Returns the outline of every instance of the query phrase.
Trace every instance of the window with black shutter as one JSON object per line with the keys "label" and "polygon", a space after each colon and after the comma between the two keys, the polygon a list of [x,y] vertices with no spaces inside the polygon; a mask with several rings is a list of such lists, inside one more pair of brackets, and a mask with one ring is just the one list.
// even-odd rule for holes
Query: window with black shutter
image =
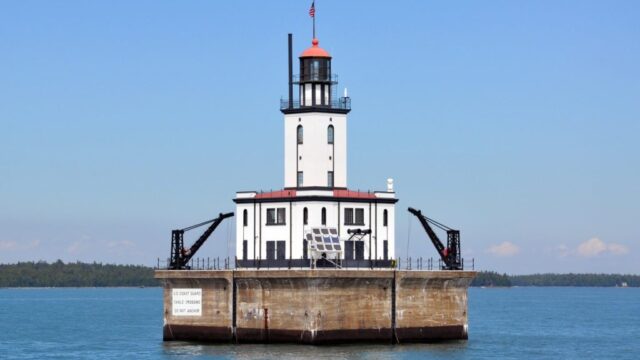
{"label": "window with black shutter", "polygon": [[364,225],[364,209],[360,208],[356,208],[358,209],[355,209],[355,225]]}
{"label": "window with black shutter", "polygon": [[354,223],[354,213],[353,208],[345,208],[344,211],[344,224],[347,225],[353,225]]}

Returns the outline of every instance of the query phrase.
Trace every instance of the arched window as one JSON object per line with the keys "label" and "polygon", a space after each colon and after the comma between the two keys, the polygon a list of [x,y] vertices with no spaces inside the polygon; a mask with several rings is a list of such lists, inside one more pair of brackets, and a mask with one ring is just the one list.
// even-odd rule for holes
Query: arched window
{"label": "arched window", "polygon": [[308,225],[308,209],[305,207],[303,210],[303,225]]}
{"label": "arched window", "polygon": [[297,130],[297,144],[303,144],[303,129],[302,125],[298,125]]}
{"label": "arched window", "polygon": [[326,227],[327,219],[326,212],[326,208],[323,207],[321,211],[321,225],[325,225]]}
{"label": "arched window", "polygon": [[327,134],[328,144],[334,144],[334,129],[333,125],[329,125],[327,130]]}
{"label": "arched window", "polygon": [[244,209],[243,212],[243,226],[248,226],[248,214],[247,209]]}
{"label": "arched window", "polygon": [[386,227],[388,226],[388,211],[385,209],[383,212],[383,226]]}

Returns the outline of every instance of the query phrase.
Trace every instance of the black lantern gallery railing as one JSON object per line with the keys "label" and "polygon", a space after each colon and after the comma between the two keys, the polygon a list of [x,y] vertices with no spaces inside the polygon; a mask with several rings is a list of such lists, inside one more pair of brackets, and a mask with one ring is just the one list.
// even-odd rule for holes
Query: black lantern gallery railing
{"label": "black lantern gallery railing", "polygon": [[297,75],[292,75],[292,84],[299,84],[309,82],[318,82],[336,84],[338,83],[338,75],[336,74],[329,75],[325,73],[319,72],[313,72],[309,74]]}
{"label": "black lantern gallery railing", "polygon": [[294,100],[290,102],[288,99],[281,99],[280,106],[280,111],[293,110],[316,109],[339,110],[344,110],[348,111],[351,110],[351,97],[341,97],[336,100],[332,100],[329,104],[325,105],[320,105],[316,104],[312,106],[302,105],[299,100]]}

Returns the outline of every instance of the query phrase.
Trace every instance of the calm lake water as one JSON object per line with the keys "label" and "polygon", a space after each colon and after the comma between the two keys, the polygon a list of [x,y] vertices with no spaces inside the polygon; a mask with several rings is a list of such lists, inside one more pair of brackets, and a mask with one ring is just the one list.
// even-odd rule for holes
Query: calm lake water
{"label": "calm lake water", "polygon": [[519,359],[592,359],[596,358],[629,359],[640,359],[640,288],[533,288],[487,289],[473,288],[469,290],[469,340],[434,344],[406,345],[359,345],[322,347],[297,345],[205,345],[180,342],[162,343],[162,291],[158,288],[139,289],[135,288],[87,289],[0,289],[0,359],[85,358],[153,359],[158,358],[238,358],[242,359],[273,358],[283,359],[300,357],[342,359],[362,358],[371,359],[401,358],[406,359],[492,359],[496,358]]}

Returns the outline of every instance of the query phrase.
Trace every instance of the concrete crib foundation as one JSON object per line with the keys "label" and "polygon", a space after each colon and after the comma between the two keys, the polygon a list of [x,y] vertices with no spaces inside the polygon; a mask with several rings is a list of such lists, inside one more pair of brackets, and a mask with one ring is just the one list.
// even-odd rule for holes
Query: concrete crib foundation
{"label": "concrete crib foundation", "polygon": [[313,344],[363,342],[387,342],[391,343],[422,342],[456,339],[467,339],[467,287],[475,275],[474,271],[421,271],[328,269],[306,270],[243,270],[198,271],[157,270],[154,277],[164,280],[164,340],[186,340],[216,342],[260,343],[281,342]]}

